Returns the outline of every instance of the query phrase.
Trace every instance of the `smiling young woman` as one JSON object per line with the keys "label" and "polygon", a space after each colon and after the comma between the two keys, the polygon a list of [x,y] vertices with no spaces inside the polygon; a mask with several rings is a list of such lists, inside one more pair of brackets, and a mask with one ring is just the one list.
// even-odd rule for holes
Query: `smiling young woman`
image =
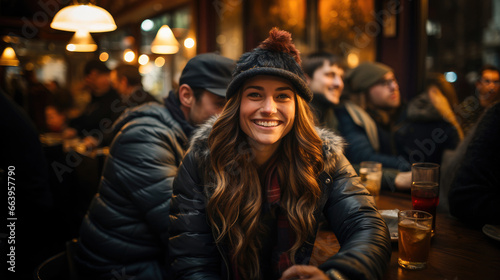
{"label": "smiling young woman", "polygon": [[[312,100],[312,93],[307,86],[305,77],[300,65],[300,58],[288,32],[272,29],[269,38],[258,47],[240,58],[227,92],[228,101],[221,115],[198,130],[175,180],[171,211],[170,246],[173,258],[172,267],[176,279],[196,279],[207,277],[243,279],[290,279],[298,277],[324,279],[372,279],[381,278],[390,257],[391,248],[388,231],[371,198],[342,152],[343,140],[330,131],[315,129],[313,116],[307,103]],[[309,265],[320,214],[323,214],[345,249],[318,267]]]}

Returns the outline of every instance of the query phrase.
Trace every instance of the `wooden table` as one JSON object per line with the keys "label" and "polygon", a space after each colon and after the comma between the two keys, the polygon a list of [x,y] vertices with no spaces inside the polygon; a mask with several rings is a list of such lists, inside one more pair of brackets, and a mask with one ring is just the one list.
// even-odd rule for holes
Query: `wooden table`
{"label": "wooden table", "polygon": [[[492,239],[487,236],[479,229],[469,227],[443,211],[438,210],[436,224],[436,233],[432,240],[428,266],[425,270],[412,271],[401,268],[397,265],[398,251],[397,241],[392,243],[393,251],[388,269],[383,280],[420,280],[424,279],[457,280],[475,279],[488,280],[500,280],[500,242]],[[337,252],[340,248],[333,233],[321,230],[318,235],[313,254],[314,258],[310,264],[318,265]],[[378,204],[379,209],[411,209],[410,194],[382,192]]]}

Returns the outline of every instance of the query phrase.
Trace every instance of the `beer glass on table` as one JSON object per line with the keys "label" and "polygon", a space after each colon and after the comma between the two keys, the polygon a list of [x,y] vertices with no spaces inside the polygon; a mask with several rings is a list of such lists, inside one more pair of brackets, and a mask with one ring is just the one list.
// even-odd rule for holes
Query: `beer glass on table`
{"label": "beer glass on table", "polygon": [[375,202],[377,203],[379,198],[381,186],[382,174],[382,164],[378,162],[370,161],[364,161],[360,163],[360,169],[359,173],[361,181],[366,188],[374,198]]}
{"label": "beer glass on table", "polygon": [[435,235],[436,221],[436,211],[439,200],[439,164],[422,162],[424,163],[414,163],[412,166],[412,177],[411,194],[412,206],[414,210],[419,210],[427,212],[433,216],[432,225],[432,235]]}
{"label": "beer glass on table", "polygon": [[407,210],[398,212],[398,265],[404,268],[413,270],[426,268],[431,242],[431,231],[433,216],[427,212],[415,210]]}

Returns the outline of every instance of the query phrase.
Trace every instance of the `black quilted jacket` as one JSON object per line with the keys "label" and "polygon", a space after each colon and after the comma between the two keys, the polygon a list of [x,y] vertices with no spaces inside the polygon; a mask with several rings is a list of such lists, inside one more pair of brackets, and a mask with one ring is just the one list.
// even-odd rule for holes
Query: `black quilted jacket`
{"label": "black quilted jacket", "polygon": [[112,279],[127,276],[136,279],[168,279],[167,252],[170,198],[173,179],[184,155],[188,142],[187,137],[181,128],[164,106],[156,103],[149,103],[125,112],[115,124],[115,130],[119,130],[110,148],[110,153],[105,165],[98,194],[94,198],[82,223],[76,260],[79,272],[93,275],[93,278]]}
{"label": "black quilted jacket", "polygon": [[[320,130],[320,135],[324,142],[325,161],[327,166],[318,179],[323,190],[318,210],[315,214],[317,219],[322,212],[341,245],[340,251],[318,267],[327,273],[335,270],[350,279],[381,279],[387,267],[391,253],[391,246],[387,227],[374,205],[372,198],[361,184],[354,170],[342,153],[342,139],[328,131]],[[174,183],[170,216],[171,224],[169,229],[170,235],[169,248],[172,259],[171,267],[176,279],[231,279],[227,249],[215,244],[212,229],[207,220],[205,209],[207,199],[211,194],[204,189],[203,170],[209,161],[209,152],[207,146],[207,138],[212,126],[208,123],[193,136],[190,150],[184,159]],[[311,236],[299,250],[295,258],[296,264],[308,264],[312,253],[315,236]]]}

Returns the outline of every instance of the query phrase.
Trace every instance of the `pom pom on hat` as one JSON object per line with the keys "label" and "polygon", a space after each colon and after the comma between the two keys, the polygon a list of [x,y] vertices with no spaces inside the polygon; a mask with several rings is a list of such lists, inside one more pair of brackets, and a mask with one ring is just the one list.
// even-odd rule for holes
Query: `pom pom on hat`
{"label": "pom pom on hat", "polygon": [[265,49],[276,52],[282,52],[287,53],[292,56],[299,65],[301,64],[300,53],[296,48],[292,41],[291,34],[286,31],[280,30],[275,27],[269,32],[269,37],[260,44],[257,48]]}
{"label": "pom pom on hat", "polygon": [[265,40],[255,49],[242,55],[239,60],[233,73],[233,78],[228,87],[226,98],[229,99],[236,94],[244,82],[248,79],[258,75],[269,75],[281,77],[291,82],[296,90],[298,95],[308,102],[312,100],[313,94],[307,85],[305,75],[300,65],[300,53],[292,42],[291,33],[274,28],[269,33],[269,37]]}

